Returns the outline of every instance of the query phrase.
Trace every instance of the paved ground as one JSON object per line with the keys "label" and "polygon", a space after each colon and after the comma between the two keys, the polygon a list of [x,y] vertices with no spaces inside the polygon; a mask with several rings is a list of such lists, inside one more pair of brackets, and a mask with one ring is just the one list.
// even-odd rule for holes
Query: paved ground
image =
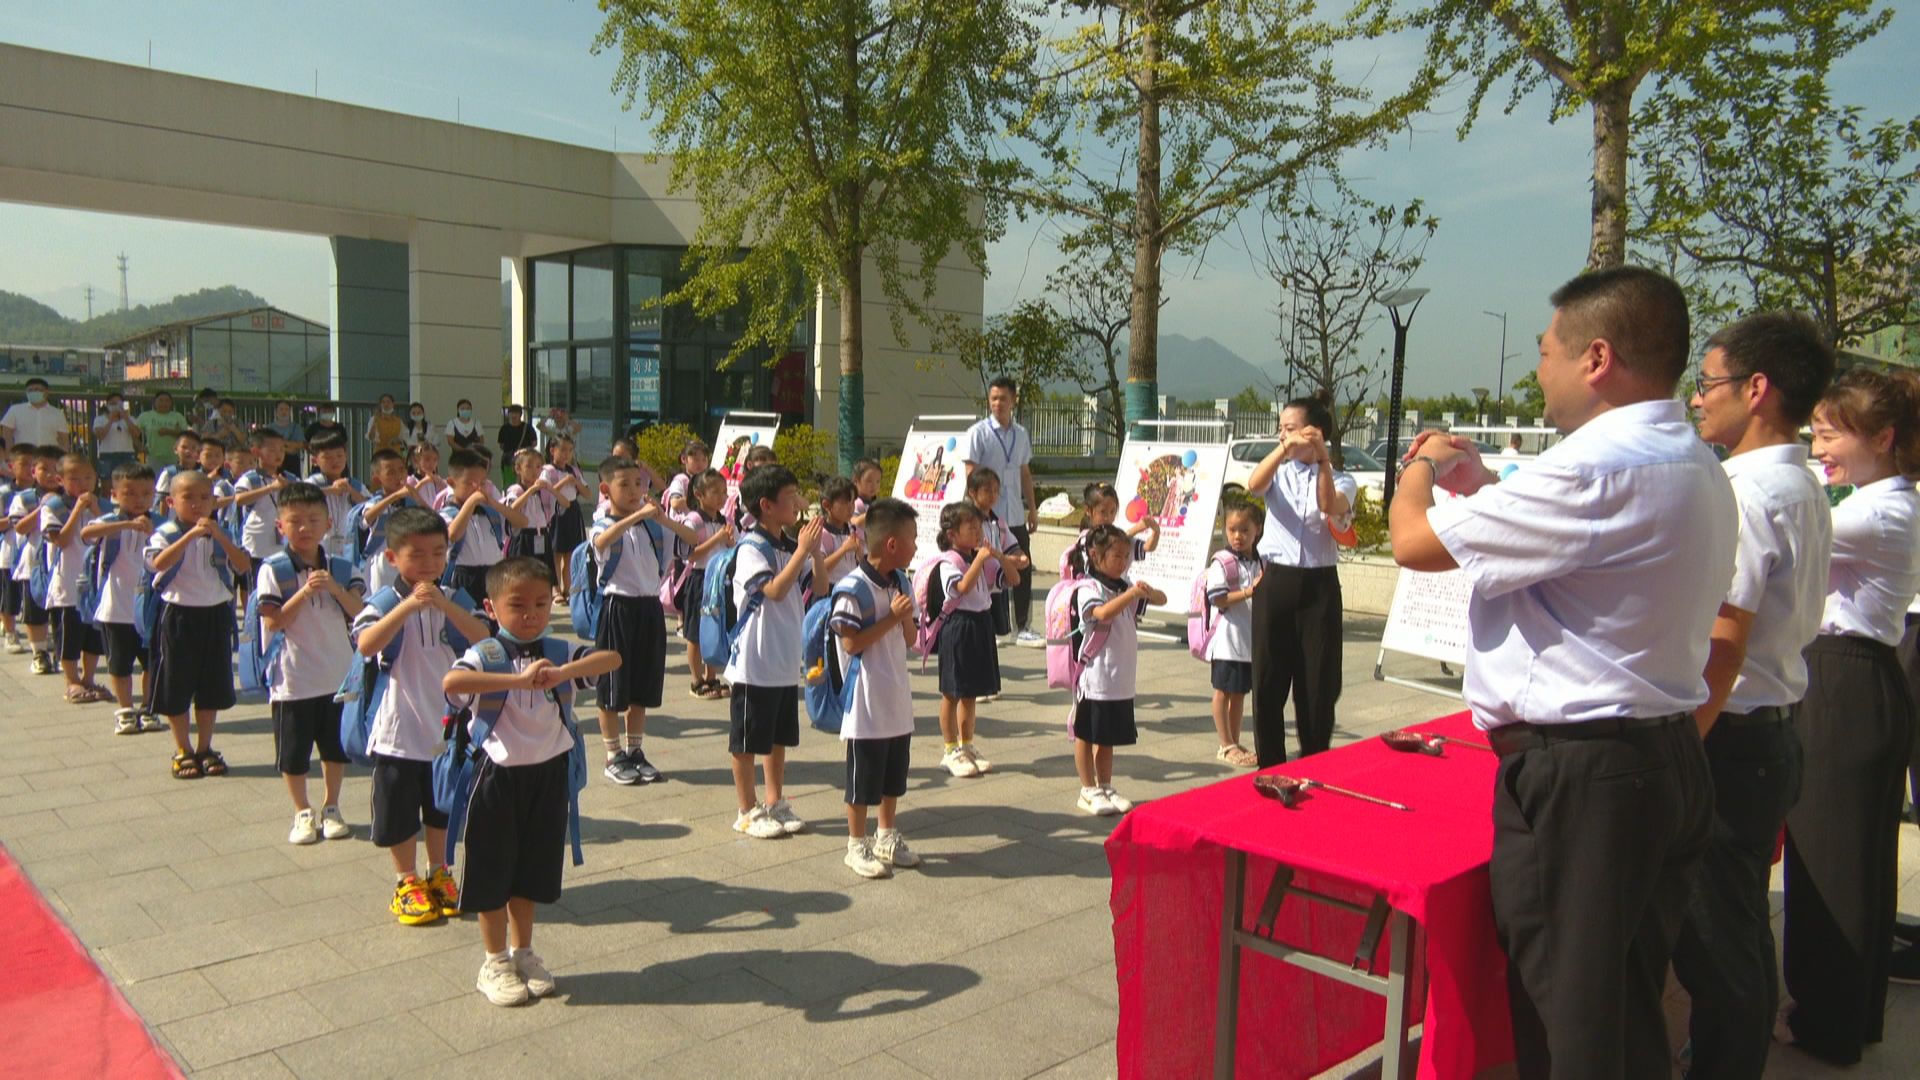
{"label": "paved ground", "polygon": [[[488,1006],[471,988],[481,954],[473,921],[401,928],[385,912],[392,884],[385,856],[364,839],[369,790],[364,774],[350,778],[343,803],[360,838],[297,849],[285,843],[290,807],[271,765],[272,740],[265,705],[243,706],[223,720],[218,738],[235,775],[186,783],[168,777],[166,735],[111,736],[111,707],[61,705],[58,678],[28,676],[24,657],[0,663],[0,741],[0,837],[186,1069],[202,1077],[359,1077],[412,1072],[554,1078],[603,1075],[1106,1076],[1114,1074],[1115,991],[1102,845],[1112,822],[1079,815],[1060,695],[1039,689],[1039,651],[1007,650],[1010,696],[983,709],[981,738],[997,769],[982,780],[954,780],[938,770],[932,675],[915,679],[923,722],[901,825],[927,863],[888,882],[859,881],[844,866],[840,743],[809,730],[791,768],[791,797],[816,831],[775,843],[735,838],[722,706],[685,697],[684,661],[669,670],[670,701],[653,723],[648,752],[670,779],[652,788],[618,789],[597,778],[584,799],[588,864],[569,876],[562,905],[542,910],[536,945],[560,979],[560,998],[511,1011]],[[1141,652],[1141,744],[1119,755],[1120,788],[1138,801],[1216,779],[1204,668],[1170,643]],[[1448,711],[1447,700],[1371,680],[1375,626],[1350,624],[1341,741]],[[1896,987],[1889,1037],[1852,1076],[1896,1075],[1920,1056],[1920,991]],[[1905,829],[1903,911],[1920,914],[1920,831]],[[1822,1076],[1807,1059],[1782,1049],[1768,1076]],[[1341,1074],[1373,1070],[1363,1057]]]}

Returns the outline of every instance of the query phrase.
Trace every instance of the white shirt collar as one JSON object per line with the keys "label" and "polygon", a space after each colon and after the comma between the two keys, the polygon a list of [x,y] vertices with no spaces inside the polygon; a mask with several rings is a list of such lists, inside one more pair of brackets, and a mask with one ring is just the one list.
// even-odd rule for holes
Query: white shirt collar
{"label": "white shirt collar", "polygon": [[1729,457],[1722,464],[1728,476],[1733,477],[1745,472],[1771,465],[1804,465],[1808,460],[1807,447],[1797,442],[1763,447]]}
{"label": "white shirt collar", "polygon": [[1867,494],[1878,495],[1914,489],[1914,481],[1902,475],[1896,474],[1855,488],[1854,495]]}

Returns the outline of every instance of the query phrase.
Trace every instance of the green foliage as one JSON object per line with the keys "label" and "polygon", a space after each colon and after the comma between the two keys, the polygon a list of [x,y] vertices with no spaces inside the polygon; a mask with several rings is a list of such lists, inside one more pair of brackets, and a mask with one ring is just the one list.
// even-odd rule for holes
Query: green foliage
{"label": "green foliage", "polygon": [[960,339],[960,362],[978,377],[983,400],[988,384],[999,375],[1014,378],[1022,400],[1038,400],[1049,384],[1083,381],[1088,375],[1074,348],[1071,333],[1065,322],[1046,301],[1024,300],[1009,312],[987,318],[983,331],[965,333]]}
{"label": "green foliage", "polygon": [[817,487],[822,479],[835,473],[832,435],[806,424],[780,427],[776,434],[773,447],[777,461],[795,473],[804,488]]}
{"label": "green foliage", "polygon": [[1384,549],[1389,546],[1389,529],[1385,507],[1375,504],[1366,491],[1358,491],[1353,511],[1353,525],[1357,540],[1356,550],[1369,551]]}
{"label": "green foliage", "polygon": [[889,454],[878,459],[881,469],[881,478],[878,492],[883,497],[890,496],[893,492],[900,464],[900,454]]}
{"label": "green foliage", "polygon": [[681,470],[679,456],[688,441],[695,437],[695,431],[677,422],[651,425],[635,437],[636,457],[662,478],[671,478]]}
{"label": "green foliage", "polygon": [[1275,397],[1271,388],[1258,388],[1250,385],[1244,388],[1230,399],[1230,406],[1237,413],[1271,412],[1275,401]]}

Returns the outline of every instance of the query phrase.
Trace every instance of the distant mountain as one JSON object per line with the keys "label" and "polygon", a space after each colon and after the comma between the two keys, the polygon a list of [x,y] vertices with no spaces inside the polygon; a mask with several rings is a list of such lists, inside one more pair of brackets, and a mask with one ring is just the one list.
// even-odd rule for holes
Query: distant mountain
{"label": "distant mountain", "polygon": [[1158,361],[1160,393],[1186,401],[1205,401],[1232,397],[1251,385],[1265,393],[1276,380],[1276,376],[1262,369],[1210,337],[1194,339],[1177,334],[1161,334]]}
{"label": "distant mountain", "polygon": [[25,296],[0,290],[0,343],[91,347],[121,339],[155,326],[239,310],[267,306],[268,300],[250,291],[231,285],[183,294],[165,302],[102,313],[87,321],[68,319],[55,310]]}

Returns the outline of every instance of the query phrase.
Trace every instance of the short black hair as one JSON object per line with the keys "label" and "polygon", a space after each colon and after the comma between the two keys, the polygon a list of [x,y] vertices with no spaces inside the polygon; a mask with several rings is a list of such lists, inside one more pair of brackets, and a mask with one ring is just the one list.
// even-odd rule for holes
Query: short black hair
{"label": "short black hair", "polygon": [[748,471],[740,484],[739,492],[748,512],[756,518],[762,515],[765,501],[778,499],[786,487],[798,487],[798,481],[794,473],[785,466],[775,464],[758,467]]}
{"label": "short black hair", "polygon": [[639,472],[641,468],[638,462],[631,458],[617,455],[612,455],[602,460],[597,469],[597,475],[601,483],[609,483],[615,476],[628,472]]}
{"label": "short black hair", "polygon": [[1000,375],[991,380],[988,385],[989,394],[993,389],[1003,389],[1011,393],[1017,398],[1019,393],[1017,382],[1012,377],[1005,375]]}
{"label": "short black hair", "polygon": [[772,447],[766,444],[758,444],[750,448],[744,460],[744,466],[751,467],[767,464],[774,464],[778,462],[777,454]]}
{"label": "short black hair", "polygon": [[1097,500],[1108,498],[1113,498],[1117,503],[1118,499],[1117,491],[1111,483],[1100,481],[1096,481],[1086,484],[1083,490],[1082,508],[1092,505]]}
{"label": "short black hair", "polygon": [[553,570],[544,561],[528,556],[509,557],[491,566],[486,573],[486,586],[489,596],[498,596],[509,586],[526,581],[537,581],[551,589],[557,585]]}
{"label": "short black hair", "polygon": [[869,552],[878,551],[888,538],[900,532],[914,529],[918,516],[917,511],[909,504],[903,500],[890,497],[877,498],[867,509],[865,528]]}
{"label": "short black hair", "polygon": [[66,456],[66,451],[56,445],[40,445],[35,448],[35,459],[59,462]]}
{"label": "short black hair", "polygon": [[1835,373],[1835,354],[1823,330],[1813,319],[1797,311],[1777,311],[1752,314],[1717,331],[1706,341],[1706,350],[1722,350],[1729,374],[1743,379],[1757,373],[1766,376],[1769,384],[1780,392],[1784,420],[1796,426],[1804,425],[1832,381]]}
{"label": "short black hair", "polygon": [[971,496],[991,485],[995,487],[1001,487],[1002,481],[998,474],[992,469],[980,466],[976,466],[968,475],[966,483],[966,493]]}
{"label": "short black hair", "polygon": [[1645,267],[1621,266],[1586,272],[1561,285],[1549,298],[1561,316],[1560,344],[1576,354],[1595,340],[1607,340],[1626,369],[1650,381],[1670,395],[1687,369],[1690,346],[1690,324],[1685,294],[1670,277]]}
{"label": "short black hair", "polygon": [[50,389],[49,383],[43,378],[37,376],[27,379],[24,385],[27,389],[37,388],[43,389]]}
{"label": "short black hair", "polygon": [[203,437],[196,431],[190,428],[186,428],[178,432],[175,438],[176,443],[181,439],[187,439],[196,442],[204,442]]}
{"label": "short black hair", "polygon": [[313,453],[317,453],[347,448],[347,441],[344,435],[336,431],[324,431],[316,436],[308,445],[308,450]]}
{"label": "short black hair", "polygon": [[984,516],[971,502],[957,501],[943,505],[941,512],[937,540],[938,549],[945,552],[953,547],[949,534],[969,521],[984,521]]}
{"label": "short black hair", "polygon": [[287,485],[278,496],[279,509],[284,510],[294,506],[313,505],[327,506],[327,494],[319,487],[307,482],[301,481]]}
{"label": "short black hair", "polygon": [[878,472],[883,471],[879,462],[871,458],[862,458],[854,461],[850,475],[856,481],[870,471]]}
{"label": "short black hair", "polygon": [[277,431],[269,427],[258,426],[249,431],[248,442],[249,446],[255,449],[261,448],[271,441],[278,441],[284,443],[284,437]]}
{"label": "short black hair", "polygon": [[835,476],[827,479],[822,486],[820,500],[823,507],[834,502],[844,500],[853,500],[857,494],[852,480],[844,476]]}
{"label": "short black hair", "polygon": [[448,466],[450,475],[478,468],[485,470],[488,466],[487,459],[472,449],[457,449],[448,455]]}
{"label": "short black hair", "polygon": [[385,535],[389,549],[397,548],[406,541],[417,536],[437,536],[444,539],[448,536],[447,523],[439,515],[429,510],[413,507],[403,507],[386,514]]}
{"label": "short black hair", "polygon": [[29,443],[20,442],[12,445],[9,451],[10,456],[33,456],[37,451],[37,446]]}
{"label": "short black hair", "polygon": [[1300,409],[1304,414],[1308,425],[1318,429],[1325,437],[1332,438],[1334,424],[1331,408],[1327,397],[1317,393],[1288,400],[1283,406],[1282,412],[1288,409]]}
{"label": "short black hair", "polygon": [[1236,516],[1247,516],[1255,522],[1257,529],[1264,525],[1263,513],[1260,507],[1254,503],[1243,498],[1234,498],[1227,501],[1222,511],[1222,523],[1230,523]]}
{"label": "short black hair", "polygon": [[405,463],[405,459],[401,453],[389,447],[382,447],[371,454],[370,461],[372,466],[376,468],[381,464],[390,461]]}
{"label": "short black hair", "polygon": [[156,474],[152,467],[145,463],[137,461],[127,461],[118,465],[113,471],[111,479],[114,483],[123,480],[156,480]]}

